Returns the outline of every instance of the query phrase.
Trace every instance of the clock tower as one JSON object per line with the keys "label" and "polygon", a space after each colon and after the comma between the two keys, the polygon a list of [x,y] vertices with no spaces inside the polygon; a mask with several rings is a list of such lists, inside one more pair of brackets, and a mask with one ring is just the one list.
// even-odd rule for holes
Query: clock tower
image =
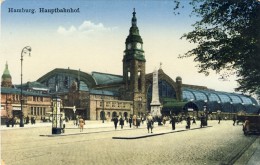
{"label": "clock tower", "polygon": [[146,62],[144,54],[143,45],[143,41],[140,35],[139,34],[139,30],[137,26],[137,22],[135,8],[134,10],[132,20],[131,22],[132,24],[131,28],[130,28],[128,37],[126,38],[124,55],[123,60],[123,79],[125,88],[125,92],[126,96],[125,97],[133,101],[133,110],[131,113],[135,115],[141,115],[146,113],[146,105],[145,84],[145,64]]}

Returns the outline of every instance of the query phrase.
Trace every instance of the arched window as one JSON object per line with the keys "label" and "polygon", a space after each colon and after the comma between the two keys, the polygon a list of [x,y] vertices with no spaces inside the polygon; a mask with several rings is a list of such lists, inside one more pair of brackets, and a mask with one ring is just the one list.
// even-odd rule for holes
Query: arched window
{"label": "arched window", "polygon": [[138,71],[138,90],[141,91],[141,84],[142,86],[141,81],[141,71]]}
{"label": "arched window", "polygon": [[117,112],[114,111],[112,114],[112,118],[116,117],[117,116]]}
{"label": "arched window", "polygon": [[[164,98],[169,98],[176,99],[176,92],[174,88],[169,83],[164,80],[159,80],[158,84],[159,92],[159,98],[161,102]],[[152,85],[151,83],[148,87],[147,94],[147,108],[150,109],[150,104],[152,100]]]}

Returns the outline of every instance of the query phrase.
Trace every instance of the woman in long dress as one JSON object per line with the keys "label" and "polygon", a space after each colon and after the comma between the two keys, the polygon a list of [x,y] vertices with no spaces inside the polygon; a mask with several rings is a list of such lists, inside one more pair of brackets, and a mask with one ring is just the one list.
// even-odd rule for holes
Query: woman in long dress
{"label": "woman in long dress", "polygon": [[83,132],[83,130],[85,122],[81,117],[79,120],[80,132]]}

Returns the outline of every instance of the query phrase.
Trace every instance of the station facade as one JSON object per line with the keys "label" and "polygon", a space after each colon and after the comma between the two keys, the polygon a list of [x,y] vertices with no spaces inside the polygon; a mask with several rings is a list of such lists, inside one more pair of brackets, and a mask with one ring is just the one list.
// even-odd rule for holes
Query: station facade
{"label": "station facade", "polygon": [[[50,91],[54,91],[57,85],[59,92],[67,93],[70,87],[73,83],[77,84],[79,93],[84,91],[87,98],[85,101],[88,105],[83,107],[78,104],[77,107],[84,109],[85,115],[89,120],[101,119],[102,116],[113,117],[116,115],[129,116],[130,114],[143,115],[150,112],[150,105],[152,98],[152,81],[153,83],[152,73],[147,74],[145,69],[146,61],[143,46],[143,41],[139,33],[139,30],[137,26],[137,20],[135,10],[131,22],[132,24],[125,42],[125,49],[123,57],[123,75],[118,75],[107,73],[94,72],[90,73],[83,72],[79,70],[63,69],[55,69],[38,79],[37,81],[49,87]],[[257,113],[259,109],[259,106],[254,98],[240,94],[216,91],[203,86],[198,86],[183,84],[181,77],[176,77],[175,80],[170,77],[160,68],[158,72],[159,99],[162,104],[162,114],[165,115],[193,113],[197,114],[206,112],[212,114],[216,113],[229,114],[235,114],[239,112],[253,113]]]}

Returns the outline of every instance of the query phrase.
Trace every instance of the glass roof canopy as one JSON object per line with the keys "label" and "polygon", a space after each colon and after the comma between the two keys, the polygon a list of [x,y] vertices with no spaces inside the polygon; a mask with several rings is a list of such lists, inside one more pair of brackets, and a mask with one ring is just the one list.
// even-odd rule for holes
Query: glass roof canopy
{"label": "glass roof canopy", "polygon": [[199,90],[195,89],[183,88],[182,95],[183,93],[183,100],[188,102],[184,108],[189,109],[187,108],[191,108],[195,110],[204,110],[206,106],[208,111],[213,112],[221,111],[224,112],[230,112],[235,113],[240,111],[244,111],[247,113],[256,113],[259,111],[260,107],[255,99],[249,96],[233,93],[223,92],[211,90]]}
{"label": "glass roof canopy", "polygon": [[203,100],[203,101],[207,100],[207,102],[216,101],[219,103],[234,103],[249,104],[253,104],[257,105],[257,103],[255,99],[251,97],[240,94],[223,92],[210,90],[199,90],[184,88],[183,91],[183,100],[189,101],[198,100]]}

